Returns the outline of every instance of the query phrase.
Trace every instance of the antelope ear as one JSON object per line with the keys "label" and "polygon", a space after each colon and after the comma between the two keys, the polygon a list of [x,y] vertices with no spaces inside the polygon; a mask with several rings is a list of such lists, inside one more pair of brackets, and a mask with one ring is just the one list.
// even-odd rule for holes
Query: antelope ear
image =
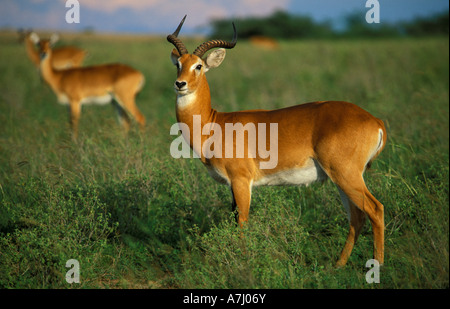
{"label": "antelope ear", "polygon": [[210,70],[209,69],[218,67],[223,61],[226,55],[226,51],[224,48],[220,48],[213,51],[209,54],[205,60],[206,66],[206,71]]}
{"label": "antelope ear", "polygon": [[50,38],[50,44],[53,45],[58,41],[60,37],[59,34],[55,33],[53,33]]}
{"label": "antelope ear", "polygon": [[180,55],[176,48],[174,48],[171,53],[171,60],[174,65],[176,65],[178,62],[178,58],[179,60]]}
{"label": "antelope ear", "polygon": [[39,36],[35,32],[31,32],[29,35],[30,40],[35,44],[38,44],[40,40]]}

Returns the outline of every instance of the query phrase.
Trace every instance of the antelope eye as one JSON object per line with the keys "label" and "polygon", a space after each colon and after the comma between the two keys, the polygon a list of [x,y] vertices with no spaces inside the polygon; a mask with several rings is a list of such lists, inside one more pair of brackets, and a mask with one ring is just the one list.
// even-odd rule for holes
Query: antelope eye
{"label": "antelope eye", "polygon": [[202,69],[202,65],[200,63],[198,66],[197,64],[196,70],[201,70]]}
{"label": "antelope eye", "polygon": [[176,66],[177,70],[180,70],[180,64],[178,63],[176,63]]}

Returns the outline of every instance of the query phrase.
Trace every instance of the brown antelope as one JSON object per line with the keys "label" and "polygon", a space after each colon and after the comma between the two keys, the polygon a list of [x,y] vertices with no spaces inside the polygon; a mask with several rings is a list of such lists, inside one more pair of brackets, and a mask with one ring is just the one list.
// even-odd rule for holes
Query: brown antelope
{"label": "brown antelope", "polygon": [[[383,205],[368,191],[363,178],[364,171],[383,149],[386,144],[386,130],[383,122],[352,103],[331,101],[313,102],[276,110],[264,110],[229,112],[219,112],[211,108],[211,98],[208,84],[205,74],[209,69],[218,67],[225,58],[226,49],[232,49],[238,40],[233,22],[234,36],[232,41],[214,40],[203,43],[190,55],[178,35],[184,22],[184,18],[175,32],[166,38],[177,48],[172,50],[171,57],[172,61],[177,67],[177,77],[174,86],[177,95],[176,104],[176,114],[178,122],[190,129],[183,137],[200,158],[212,176],[217,180],[231,187],[233,202],[233,210],[237,210],[237,222],[241,227],[248,219],[252,187],[262,185],[306,185],[312,182],[329,178],[337,185],[343,203],[347,211],[350,224],[349,235],[336,266],[345,266],[367,215],[372,225],[374,240],[374,257],[382,265],[384,258],[384,214]],[[247,157],[239,158],[226,155],[226,149],[221,149],[222,155],[213,156],[205,155],[205,147],[211,137],[211,126],[215,131],[226,130],[226,125],[242,124],[241,129],[250,125],[258,131],[253,136],[260,136],[261,129],[270,124],[276,124],[279,128],[275,139],[278,149],[278,162],[274,168],[261,168],[261,164],[268,157],[260,153],[251,156],[251,151],[246,149]],[[199,139],[200,145],[195,146],[194,126],[195,119],[199,120],[203,129]],[[249,133],[245,134],[236,130],[236,135],[243,136],[244,149],[254,144]],[[236,149],[238,141],[229,142],[225,141],[225,147],[232,147],[233,154]],[[204,54],[211,49],[218,48],[204,58]],[[256,142],[264,144],[270,140],[264,139]]]}
{"label": "brown antelope", "polygon": [[[87,54],[86,51],[73,46],[66,46],[53,49],[52,66],[56,69],[65,69],[73,67],[80,67],[82,64]],[[39,44],[40,39],[38,35],[34,32],[27,32],[24,38],[27,54],[29,58],[38,69],[40,65],[40,57],[39,52],[36,48]],[[58,34],[53,34],[50,39],[51,44],[54,44],[59,38]]]}
{"label": "brown antelope", "polygon": [[256,36],[251,36],[249,40],[250,41],[252,45],[268,50],[276,50],[280,47],[279,46],[278,42],[274,39],[270,37],[258,35],[254,35]]}
{"label": "brown antelope", "polygon": [[145,122],[145,118],[138,109],[135,103],[136,94],[142,89],[145,80],[142,73],[130,67],[123,64],[110,64],[76,68],[72,68],[64,70],[56,70],[51,65],[53,57],[50,40],[40,40],[40,47],[41,59],[40,66],[41,74],[56,95],[59,103],[69,105],[70,115],[70,123],[74,139],[77,139],[78,129],[78,124],[81,112],[81,106],[88,103],[97,104],[106,104],[114,101],[119,115],[119,119],[127,132],[130,125],[130,119],[126,113],[130,113],[143,129]]}

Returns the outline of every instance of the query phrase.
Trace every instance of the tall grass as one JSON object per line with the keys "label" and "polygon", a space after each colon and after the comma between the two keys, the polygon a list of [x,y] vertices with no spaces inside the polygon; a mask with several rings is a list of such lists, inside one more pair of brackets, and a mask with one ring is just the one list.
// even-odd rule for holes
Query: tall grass
{"label": "tall grass", "polygon": [[[386,262],[382,269],[380,284],[367,284],[365,262],[371,258],[373,242],[370,225],[367,223],[347,266],[341,269],[333,268],[345,240],[348,224],[337,190],[331,182],[304,187],[261,187],[254,191],[249,223],[242,238],[233,221],[229,189],[214,182],[197,159],[172,159],[169,150],[173,138],[169,133],[170,126],[176,122],[172,85],[176,74],[168,57],[172,47],[162,39],[124,39],[79,37],[75,43],[89,50],[88,64],[122,61],[142,71],[147,83],[136,100],[149,124],[142,134],[135,127],[127,137],[120,130],[113,107],[84,106],[80,123],[80,140],[75,143],[70,140],[67,108],[56,103],[55,97],[26,58],[24,47],[7,36],[1,38],[0,64],[0,287],[7,288],[389,288],[449,288],[449,210],[448,206],[449,146],[449,67],[448,38],[421,39],[282,42],[277,52],[256,49],[246,42],[240,42],[235,49],[229,51],[222,66],[208,73],[214,108],[223,111],[264,108],[271,109],[317,100],[347,100],[357,104],[385,121],[388,129],[388,146],[366,174],[367,186],[385,206],[386,238]],[[66,263],[70,258],[80,261],[81,283],[70,285],[65,281]],[[192,49],[198,42],[192,39],[187,45]]]}

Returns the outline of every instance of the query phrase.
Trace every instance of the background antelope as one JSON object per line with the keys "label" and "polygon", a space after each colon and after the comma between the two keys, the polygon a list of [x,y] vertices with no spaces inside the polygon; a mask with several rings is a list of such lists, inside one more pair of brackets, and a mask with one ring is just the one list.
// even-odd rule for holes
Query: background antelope
{"label": "background antelope", "polygon": [[[225,58],[226,50],[235,47],[237,40],[237,34],[234,26],[234,36],[232,41],[212,40],[202,44],[190,55],[178,35],[186,17],[185,16],[174,33],[166,37],[175,47],[171,54],[172,63],[177,66],[177,78],[174,84],[176,95],[176,114],[178,122],[186,124],[191,130],[184,137],[215,179],[232,187],[233,210],[237,208],[237,220],[241,227],[248,219],[252,187],[262,185],[306,185],[312,182],[329,178],[337,185],[343,203],[347,211],[350,224],[350,228],[346,242],[337,265],[341,266],[346,264],[367,215],[372,224],[374,240],[374,257],[382,264],[384,260],[384,206],[368,191],[363,178],[364,171],[385,147],[387,135],[383,122],[352,103],[331,101],[307,103],[277,110],[265,111],[245,111],[224,113],[211,109],[211,99],[209,87],[205,74],[209,69],[218,67]],[[266,128],[272,123],[278,124],[278,165],[272,169],[261,169],[259,164],[265,160],[258,153],[256,157],[238,158],[226,158],[226,156],[205,158],[202,147],[212,134],[201,135],[201,147],[193,147],[193,116],[201,116],[201,126],[219,126],[223,131],[227,123],[256,124],[266,124]],[[214,48],[221,48],[211,52],[207,57],[203,58],[206,52]],[[248,146],[248,134],[243,143]]]}
{"label": "background antelope", "polygon": [[97,104],[107,104],[114,100],[118,113],[119,119],[127,132],[130,125],[130,119],[127,114],[130,113],[139,124],[142,130],[145,124],[145,118],[136,106],[135,101],[136,94],[142,89],[145,79],[142,73],[124,64],[109,64],[77,68],[72,68],[64,70],[57,70],[51,65],[53,56],[50,40],[40,40],[40,46],[41,60],[40,65],[41,73],[44,79],[52,89],[57,97],[59,103],[69,105],[70,115],[70,123],[74,138],[76,139],[78,134],[78,124],[81,112],[81,106],[88,103]]}
{"label": "background antelope", "polygon": [[[54,47],[53,52],[51,65],[56,69],[65,69],[73,67],[80,67],[84,60],[87,55],[87,51],[74,46],[65,46],[61,47],[55,48]],[[25,45],[27,54],[29,58],[38,69],[40,65],[40,56],[38,48],[40,40],[39,36],[34,32],[28,31],[23,33],[23,38]],[[55,44],[59,39],[59,34],[52,34],[50,38],[51,44]],[[22,38],[22,34],[20,31],[19,34]]]}
{"label": "background antelope", "polygon": [[249,38],[249,41],[256,47],[262,48],[268,50],[275,50],[279,49],[279,45],[277,41],[273,38],[266,36],[258,35],[254,35]]}

